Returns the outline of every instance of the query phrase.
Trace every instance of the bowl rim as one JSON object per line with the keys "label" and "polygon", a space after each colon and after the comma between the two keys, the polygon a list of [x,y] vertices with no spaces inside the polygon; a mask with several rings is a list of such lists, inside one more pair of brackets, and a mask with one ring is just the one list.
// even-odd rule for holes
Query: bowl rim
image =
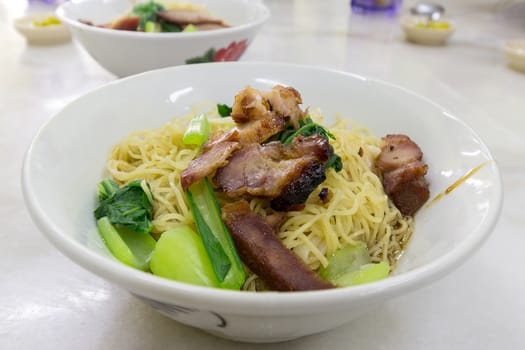
{"label": "bowl rim", "polygon": [[87,25],[81,22],[77,19],[72,19],[66,15],[66,8],[73,7],[82,2],[95,2],[101,0],[82,0],[74,2],[65,2],[58,7],[55,11],[56,16],[66,25],[82,30],[90,31],[101,34],[119,37],[138,38],[148,38],[151,40],[176,39],[174,38],[185,39],[208,37],[212,38],[239,32],[260,26],[270,18],[271,14],[269,9],[262,0],[251,0],[250,6],[256,6],[261,13],[256,20],[246,23],[216,30],[189,32],[166,32],[158,33],[118,30]]}
{"label": "bowl rim", "polygon": [[296,292],[265,292],[261,293],[227,290],[196,286],[170,280],[134,269],[115,260],[104,257],[90,250],[69,236],[62,229],[51,222],[37,199],[32,195],[33,191],[32,178],[37,175],[28,172],[34,156],[34,149],[40,137],[61,115],[61,110],[53,115],[39,130],[31,142],[24,156],[21,179],[23,196],[30,215],[37,226],[49,241],[74,262],[97,275],[146,297],[165,302],[201,305],[201,309],[209,309],[247,315],[256,311],[259,315],[282,314],[301,314],[326,311],[335,305],[339,307],[356,300],[365,301],[384,295],[395,296],[405,291],[412,290],[439,279],[468,259],[487,239],[497,223],[502,207],[503,199],[502,178],[497,164],[486,145],[472,129],[462,121],[431,100],[401,86],[378,79],[366,77],[334,69],[315,66],[286,63],[254,62],[221,62],[163,68],[120,79],[98,87],[70,102],[72,104],[110,86],[114,86],[157,74],[166,76],[166,72],[182,70],[192,70],[204,66],[228,67],[240,65],[251,66],[254,70],[258,67],[314,70],[343,75],[400,90],[445,112],[445,117],[450,118],[461,125],[480,142],[480,146],[491,161],[487,164],[494,176],[494,199],[482,225],[476,226],[474,235],[470,235],[446,254],[427,264],[377,282],[346,288],[338,288],[327,290]]}

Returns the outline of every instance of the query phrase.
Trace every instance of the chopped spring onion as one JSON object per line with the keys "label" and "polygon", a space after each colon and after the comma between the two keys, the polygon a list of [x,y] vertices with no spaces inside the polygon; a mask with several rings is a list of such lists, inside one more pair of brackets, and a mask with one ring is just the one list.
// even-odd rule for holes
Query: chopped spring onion
{"label": "chopped spring onion", "polygon": [[200,114],[190,120],[189,124],[183,136],[183,142],[184,144],[200,146],[207,140],[210,133],[211,129],[209,122],[207,118],[204,114]]}

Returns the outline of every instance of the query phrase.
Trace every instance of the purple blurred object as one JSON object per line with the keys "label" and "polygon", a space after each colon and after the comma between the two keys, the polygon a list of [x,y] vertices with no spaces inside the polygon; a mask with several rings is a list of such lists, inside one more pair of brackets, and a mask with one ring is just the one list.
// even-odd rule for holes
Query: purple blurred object
{"label": "purple blurred object", "polygon": [[28,0],[29,3],[38,3],[49,4],[53,4],[57,5],[65,1],[63,0]]}
{"label": "purple blurred object", "polygon": [[351,4],[352,12],[361,14],[374,13],[378,13],[395,14],[401,8],[402,4],[402,0],[351,0]]}

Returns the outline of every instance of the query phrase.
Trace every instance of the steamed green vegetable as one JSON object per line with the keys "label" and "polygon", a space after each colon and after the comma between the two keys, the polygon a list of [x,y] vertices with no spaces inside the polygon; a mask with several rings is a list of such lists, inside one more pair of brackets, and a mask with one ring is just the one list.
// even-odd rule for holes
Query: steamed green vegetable
{"label": "steamed green vegetable", "polygon": [[189,124],[183,136],[183,143],[193,145],[200,146],[207,140],[211,130],[209,122],[207,118],[204,114],[200,114],[190,120]]}
{"label": "steamed green vegetable", "polygon": [[150,1],[148,2],[142,3],[135,5],[132,9],[131,14],[134,15],[139,16],[140,20],[139,23],[138,30],[145,30],[147,22],[158,22],[158,18],[156,13],[165,9],[163,5],[154,1]]}
{"label": "steamed green vegetable", "polygon": [[201,239],[189,226],[183,225],[171,230],[164,232],[158,241],[151,257],[150,268],[153,274],[181,282],[210,287],[219,287],[219,283],[217,280],[208,255]]}
{"label": "steamed green vegetable", "polygon": [[176,24],[171,23],[161,20],[159,22],[161,27],[161,31],[164,32],[181,32],[182,30],[182,28]]}
{"label": "steamed green vegetable", "polygon": [[361,266],[358,270],[347,273],[338,278],[334,282],[334,284],[341,287],[352,286],[373,282],[385,278],[389,275],[390,268],[388,263],[384,261],[377,263],[371,263]]}
{"label": "steamed green vegetable", "polygon": [[332,282],[346,273],[352,271],[359,269],[360,266],[370,263],[370,259],[366,247],[365,243],[359,243],[355,245],[348,245],[335,251],[328,259],[328,267],[321,267],[319,271],[320,276],[325,279]]}
{"label": "steamed green vegetable", "polygon": [[130,266],[143,270],[147,270],[150,256],[156,242],[149,233],[152,227],[151,219],[152,213],[151,194],[146,182],[134,181],[120,188],[113,180],[105,179],[99,183],[98,188],[99,207],[94,212],[97,222],[97,230],[108,248],[117,259]]}
{"label": "steamed green vegetable", "polygon": [[104,242],[113,255],[120,261],[127,265],[144,271],[148,270],[150,257],[155,246],[156,242],[151,235],[137,233],[123,227],[121,227],[117,230],[111,223],[108,217],[103,217],[97,220],[97,229]]}
{"label": "steamed green vegetable", "polygon": [[328,266],[320,268],[319,273],[321,277],[340,287],[344,287],[372,282],[387,277],[390,269],[388,263],[382,262],[377,264],[371,263],[365,243],[359,243],[355,245],[348,245],[338,250],[328,258]]}
{"label": "steamed green vegetable", "polygon": [[194,32],[198,31],[198,29],[195,25],[191,24],[189,24],[184,27],[183,32]]}
{"label": "steamed green vegetable", "polygon": [[138,31],[153,32],[179,32],[183,31],[188,32],[197,30],[196,26],[190,25],[186,26],[184,30],[177,24],[167,22],[157,16],[157,12],[167,10],[163,4],[154,1],[150,1],[134,5],[130,14],[133,16],[139,16],[139,24],[137,28]]}
{"label": "steamed green vegetable", "polygon": [[145,32],[161,32],[162,30],[160,23],[155,22],[151,21],[147,21],[145,24],[144,29]]}
{"label": "steamed green vegetable", "polygon": [[146,233],[150,232],[153,226],[151,221],[152,219],[152,195],[147,183],[139,181],[134,181],[120,188],[111,179],[105,179],[99,185],[99,198],[100,202],[98,207],[94,213],[97,220],[106,216],[113,225],[122,225],[140,233]]}
{"label": "steamed green vegetable", "polygon": [[99,201],[102,201],[107,199],[108,198],[113,196],[119,189],[118,185],[112,180],[110,179],[105,179],[98,184],[98,197]]}
{"label": "steamed green vegetable", "polygon": [[211,261],[212,266],[220,286],[227,289],[240,289],[245,280],[245,274],[244,269],[233,242],[230,234],[221,217],[221,211],[209,180],[205,179],[198,182],[190,186],[186,193],[189,204],[198,230]]}

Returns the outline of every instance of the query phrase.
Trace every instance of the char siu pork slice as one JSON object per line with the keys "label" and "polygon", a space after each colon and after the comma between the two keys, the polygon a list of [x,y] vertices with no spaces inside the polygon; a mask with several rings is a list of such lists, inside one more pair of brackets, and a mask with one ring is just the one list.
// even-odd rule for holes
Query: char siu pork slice
{"label": "char siu pork slice", "polygon": [[185,190],[192,184],[215,172],[217,169],[227,164],[228,160],[232,153],[239,149],[240,147],[239,143],[235,142],[228,142],[224,141],[216,144],[197,158],[190,162],[189,166],[181,173],[181,185]]}
{"label": "char siu pork slice", "polygon": [[222,20],[212,16],[207,11],[201,10],[192,10],[174,9],[172,10],[165,10],[156,12],[157,16],[167,22],[179,25],[179,26],[183,27],[190,24],[196,25],[200,25],[211,24],[222,27],[229,27]]}
{"label": "char siu pork slice", "polygon": [[[299,106],[302,102],[300,94],[294,88],[277,85],[268,92],[264,92],[248,87],[236,94],[231,115],[237,125],[230,131],[217,131],[211,135],[209,141],[202,146],[203,153],[191,162],[188,168],[182,174],[182,185],[185,189],[194,182],[214,173],[218,169],[225,166],[234,158],[236,163],[227,169],[221,170],[217,178],[219,184],[233,197],[247,193],[272,198],[276,198],[291,181],[300,181],[290,187],[284,200],[276,200],[275,206],[282,210],[304,202],[309,193],[324,179],[324,164],[332,152],[326,140],[312,139],[301,139],[290,147],[271,143],[264,146],[260,144],[287,128],[288,123],[299,125],[299,120],[306,116]],[[248,168],[238,173],[244,167]]]}
{"label": "char siu pork slice", "polygon": [[279,291],[302,291],[334,288],[335,286],[321,278],[313,271],[294,253],[285,247],[277,236],[275,227],[263,217],[251,211],[250,207],[247,201],[243,200],[224,205],[222,209],[222,218],[230,231],[233,239],[242,261],[272,289]]}
{"label": "char siu pork slice", "polygon": [[137,31],[137,27],[139,26],[140,21],[140,17],[138,16],[131,16],[127,17],[123,17],[116,20],[113,23],[109,24],[109,28],[118,30],[133,31]]}
{"label": "char siu pork slice", "polygon": [[425,178],[428,168],[427,164],[422,160],[423,154],[419,146],[406,135],[395,134],[385,136],[382,140],[381,151],[377,160],[377,165],[383,176],[383,185],[386,193],[403,215],[409,216],[414,215],[417,210],[428,200],[429,196],[428,184]]}

